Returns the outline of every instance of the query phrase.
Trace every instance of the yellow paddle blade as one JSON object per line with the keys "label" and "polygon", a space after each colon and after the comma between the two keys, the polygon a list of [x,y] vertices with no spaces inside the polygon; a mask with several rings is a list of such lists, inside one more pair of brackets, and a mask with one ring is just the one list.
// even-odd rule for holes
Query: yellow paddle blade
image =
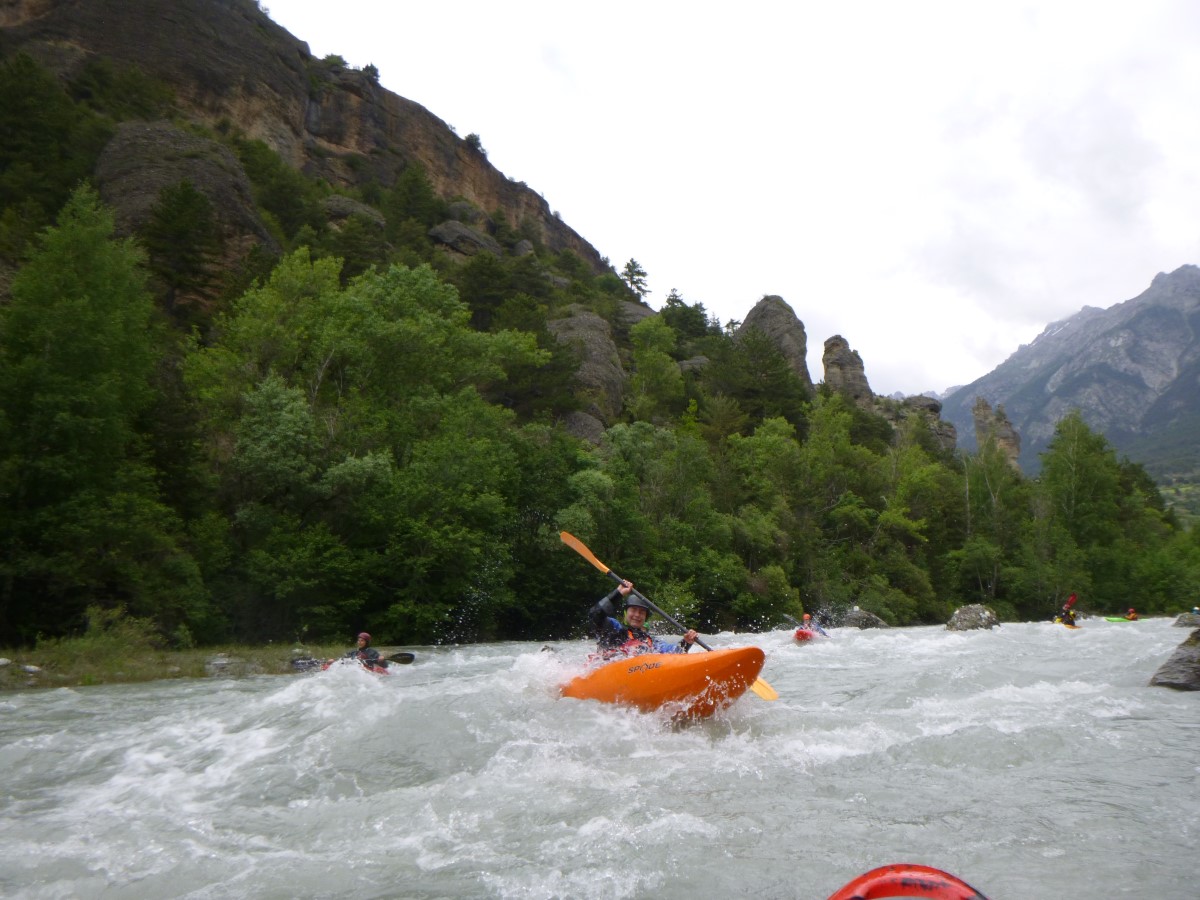
{"label": "yellow paddle blade", "polygon": [[608,567],[596,558],[586,546],[577,538],[568,532],[563,531],[559,533],[562,542],[573,549],[587,560],[594,566],[601,571],[607,573],[610,571]]}
{"label": "yellow paddle blade", "polygon": [[764,700],[771,701],[778,699],[779,695],[777,691],[764,680],[759,677],[750,687],[751,691]]}

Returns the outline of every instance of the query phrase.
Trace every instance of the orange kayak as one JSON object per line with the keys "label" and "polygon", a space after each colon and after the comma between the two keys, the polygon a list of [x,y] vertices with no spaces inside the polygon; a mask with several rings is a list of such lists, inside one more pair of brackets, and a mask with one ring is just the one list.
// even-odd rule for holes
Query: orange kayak
{"label": "orange kayak", "polygon": [[676,715],[692,718],[706,717],[729,705],[742,695],[757,678],[765,660],[764,652],[756,646],[683,654],[650,653],[616,659],[590,670],[566,683],[561,689],[562,696],[632,706],[647,712],[663,708],[674,709]]}

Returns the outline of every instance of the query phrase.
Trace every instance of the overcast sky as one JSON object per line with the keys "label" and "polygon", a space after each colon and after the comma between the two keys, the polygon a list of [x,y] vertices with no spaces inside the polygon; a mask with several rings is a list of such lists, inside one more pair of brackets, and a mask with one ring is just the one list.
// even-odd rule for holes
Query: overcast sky
{"label": "overcast sky", "polygon": [[632,257],[648,272],[649,304],[658,309],[672,288],[724,322],[740,320],[765,293],[783,296],[806,327],[810,375],[819,382],[824,340],[840,333],[860,355],[875,393],[939,391],[980,378],[1054,322],[1088,305],[1106,308],[1142,293],[1157,273],[1200,261],[1200,4],[1192,0],[1036,0],[861,0],[857,3],[533,0],[400,3],[377,0],[262,0],[271,17],[321,56],[337,53],[356,69],[374,63],[385,88],[421,104],[464,136],[477,133],[493,165],[510,178],[525,182],[619,270]]}

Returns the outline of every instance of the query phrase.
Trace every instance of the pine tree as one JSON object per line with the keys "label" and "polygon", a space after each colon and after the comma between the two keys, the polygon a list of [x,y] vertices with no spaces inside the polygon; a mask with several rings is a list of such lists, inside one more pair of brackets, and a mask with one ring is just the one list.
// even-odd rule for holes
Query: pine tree
{"label": "pine tree", "polygon": [[150,269],[165,288],[164,304],[168,312],[174,312],[181,299],[191,302],[201,298],[215,280],[214,272],[222,244],[212,204],[191,182],[185,179],[177,184],[163,189],[142,235],[148,252]]}
{"label": "pine tree", "polygon": [[626,284],[640,299],[650,293],[646,283],[647,273],[635,259],[630,258],[622,270],[621,277]]}

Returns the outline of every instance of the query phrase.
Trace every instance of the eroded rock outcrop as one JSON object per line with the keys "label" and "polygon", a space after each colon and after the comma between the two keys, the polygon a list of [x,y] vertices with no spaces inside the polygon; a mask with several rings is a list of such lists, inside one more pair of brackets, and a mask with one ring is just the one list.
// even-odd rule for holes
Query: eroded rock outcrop
{"label": "eroded rock outcrop", "polygon": [[167,122],[127,122],[120,125],[98,159],[95,174],[97,187],[104,202],[113,208],[118,230],[126,235],[145,227],[164,189],[187,181],[211,202],[213,211],[231,253],[241,255],[257,244],[265,245],[274,255],[279,253],[279,247],[259,217],[249,181],[239,163],[228,148],[216,142],[185,131]]}
{"label": "eroded rock outcrop", "polygon": [[946,625],[946,630],[959,631],[989,629],[1000,626],[1000,622],[993,610],[981,604],[969,604],[956,610]]}
{"label": "eroded rock outcrop", "polygon": [[566,427],[578,437],[596,442],[606,427],[616,421],[623,407],[626,377],[609,324],[600,316],[579,305],[571,305],[568,317],[547,322],[547,327],[558,341],[571,345],[580,354],[581,362],[576,375],[581,394],[589,401],[584,411],[569,418],[565,423]]}
{"label": "eroded rock outcrop", "polygon": [[982,447],[990,440],[994,440],[997,446],[1004,454],[1009,463],[1015,468],[1019,469],[1020,437],[1009,420],[1002,404],[995,407],[995,411],[984,397],[977,397],[972,410],[974,422],[976,442],[977,446]]}
{"label": "eroded rock outcrop", "polygon": [[831,389],[844,395],[860,408],[871,409],[874,405],[874,395],[867,380],[862,359],[859,353],[851,349],[847,341],[840,335],[834,335],[825,341],[824,346],[823,363],[825,382]]}
{"label": "eroded rock outcrop", "polygon": [[771,340],[784,357],[792,371],[797,375],[810,393],[814,388],[807,366],[807,336],[803,325],[789,305],[779,296],[769,294],[756,303],[734,335],[735,341],[751,330],[758,330]]}
{"label": "eroded rock outcrop", "polygon": [[874,614],[861,609],[856,606],[841,617],[840,626],[845,627],[853,627],[861,629],[878,628],[887,628],[891,627],[883,620]]}
{"label": "eroded rock outcrop", "polygon": [[911,417],[917,417],[933,435],[938,444],[945,452],[953,452],[957,446],[957,429],[953,423],[941,418],[942,402],[936,399],[922,395],[914,395],[900,401],[896,423]]}
{"label": "eroded rock outcrop", "polygon": [[495,239],[457,220],[448,220],[428,230],[429,236],[459,257],[468,258],[482,252],[489,252],[496,256],[503,256],[503,248]]}
{"label": "eroded rock outcrop", "polygon": [[379,211],[368,205],[342,195],[332,195],[322,200],[322,209],[331,227],[335,229],[339,229],[352,219],[357,218],[370,224],[371,228],[381,231],[386,227],[386,221]]}

